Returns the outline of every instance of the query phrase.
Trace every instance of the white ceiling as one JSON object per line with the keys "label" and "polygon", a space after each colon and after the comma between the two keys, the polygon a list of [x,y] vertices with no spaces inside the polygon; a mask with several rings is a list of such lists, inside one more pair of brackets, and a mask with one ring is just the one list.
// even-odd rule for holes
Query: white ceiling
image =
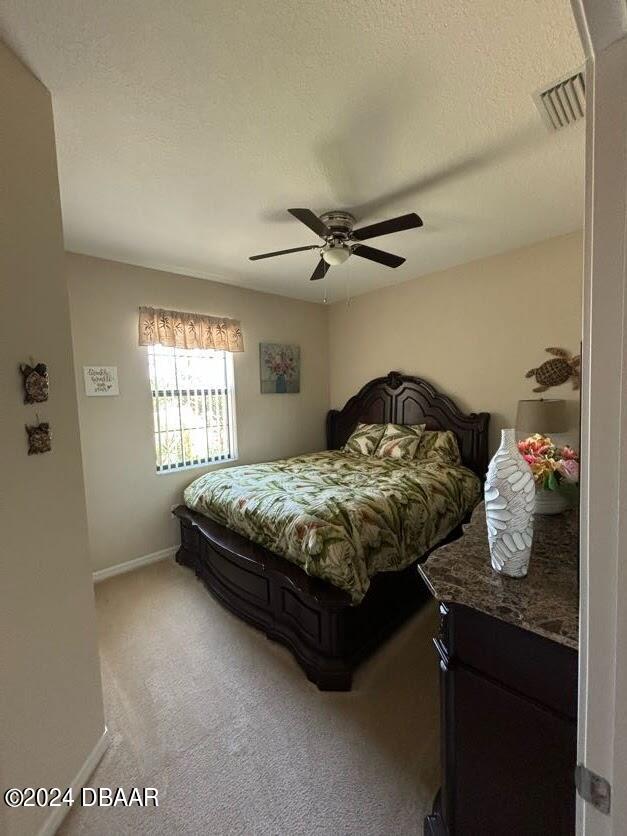
{"label": "white ceiling", "polygon": [[[331,300],[358,293],[577,229],[582,225],[584,124],[549,135],[530,96],[535,90],[581,65],[583,58],[568,0],[252,0],[0,0],[0,33],[53,93],[66,245],[70,250],[318,301],[325,283]],[[330,208],[349,208],[365,224],[414,210],[423,217],[425,228],[371,240],[370,244],[407,257],[406,264],[394,271],[356,257],[329,272],[325,282],[309,282],[318,254],[309,251],[253,264],[248,255],[318,242],[316,237],[284,210],[304,206],[319,213]]]}

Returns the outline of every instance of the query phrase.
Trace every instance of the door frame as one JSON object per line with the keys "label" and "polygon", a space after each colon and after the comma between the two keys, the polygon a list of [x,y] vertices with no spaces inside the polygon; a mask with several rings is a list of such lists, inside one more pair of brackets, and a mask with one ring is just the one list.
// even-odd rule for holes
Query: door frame
{"label": "door frame", "polygon": [[589,836],[606,836],[627,832],[627,710],[627,673],[627,321],[625,304],[627,283],[627,3],[623,0],[570,0],[586,56],[586,173],[584,243],[581,443],[581,572],[578,761],[610,782],[612,789],[610,814],[604,814],[577,796],[577,832]]}

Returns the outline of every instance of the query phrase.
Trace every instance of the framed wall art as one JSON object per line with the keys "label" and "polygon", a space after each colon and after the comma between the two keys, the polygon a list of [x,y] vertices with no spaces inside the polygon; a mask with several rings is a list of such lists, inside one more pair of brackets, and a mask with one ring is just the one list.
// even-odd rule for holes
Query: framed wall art
{"label": "framed wall art", "polygon": [[300,392],[300,346],[291,344],[260,343],[260,384],[262,393],[290,394]]}

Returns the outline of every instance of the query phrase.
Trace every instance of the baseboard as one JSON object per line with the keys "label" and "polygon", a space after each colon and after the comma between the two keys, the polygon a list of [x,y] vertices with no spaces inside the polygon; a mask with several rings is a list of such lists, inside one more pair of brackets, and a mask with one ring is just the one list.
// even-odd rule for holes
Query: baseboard
{"label": "baseboard", "polygon": [[178,546],[173,546],[168,548],[103,569],[93,572],[93,582],[97,583],[113,576],[131,571],[152,563],[171,557],[176,553]]}
{"label": "baseboard", "polygon": [[[106,725],[103,733],[86,759],[70,785],[74,799],[79,797],[82,788],[88,780],[104,754],[109,743]],[[54,808],[38,832],[37,836],[54,836],[71,807],[63,805]]]}

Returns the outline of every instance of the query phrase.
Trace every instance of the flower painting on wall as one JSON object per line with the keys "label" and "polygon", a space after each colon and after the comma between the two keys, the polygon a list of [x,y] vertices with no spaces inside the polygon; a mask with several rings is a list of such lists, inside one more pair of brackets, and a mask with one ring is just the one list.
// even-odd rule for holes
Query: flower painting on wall
{"label": "flower painting on wall", "polygon": [[267,343],[260,343],[260,376],[262,393],[298,393],[300,389],[300,347],[296,345]]}

